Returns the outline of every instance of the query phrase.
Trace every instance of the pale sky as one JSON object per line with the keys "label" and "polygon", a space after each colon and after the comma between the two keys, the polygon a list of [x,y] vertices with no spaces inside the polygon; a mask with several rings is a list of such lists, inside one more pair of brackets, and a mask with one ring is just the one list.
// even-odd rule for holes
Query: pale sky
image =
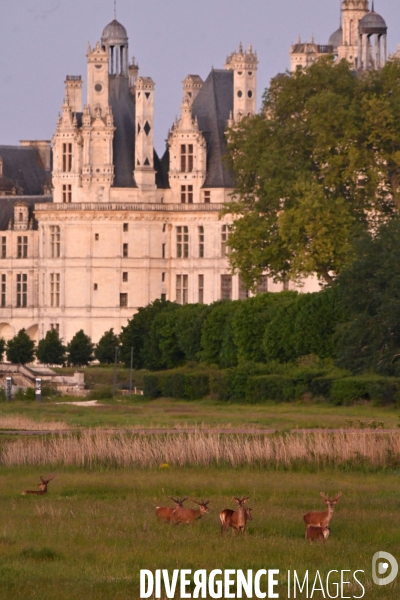
{"label": "pale sky", "polygon": [[[224,68],[226,57],[242,42],[245,48],[251,42],[258,55],[258,107],[263,93],[272,76],[289,68],[289,50],[300,34],[303,41],[308,41],[313,34],[317,43],[325,44],[339,25],[340,0],[117,0],[117,19],[126,27],[129,38],[129,56],[137,58],[141,75],[152,77],[156,84],[155,107],[155,145],[159,154],[163,153],[168,130],[179,113],[182,96],[182,81],[187,74],[199,74],[204,80],[212,68]],[[65,75],[81,75],[86,82],[86,53],[88,41],[93,46],[101,37],[103,29],[113,18],[113,0],[0,0],[0,144],[18,145],[20,139],[51,139],[64,96]],[[400,42],[400,0],[375,0],[375,10],[383,16],[389,28],[388,37],[389,52],[394,52]]]}

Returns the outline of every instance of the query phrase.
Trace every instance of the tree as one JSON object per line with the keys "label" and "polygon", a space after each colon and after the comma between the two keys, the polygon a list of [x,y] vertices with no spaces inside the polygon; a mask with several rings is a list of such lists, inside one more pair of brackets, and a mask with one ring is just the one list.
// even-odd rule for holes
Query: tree
{"label": "tree", "polygon": [[105,364],[110,364],[114,363],[115,359],[115,348],[119,346],[119,337],[114,334],[113,328],[103,334],[98,343],[94,351],[94,356],[100,363]]}
{"label": "tree", "polygon": [[4,360],[3,359],[3,357],[6,347],[6,343],[4,339],[5,338],[0,338],[0,361]]}
{"label": "tree", "polygon": [[373,371],[386,375],[400,375],[400,266],[399,258],[400,252],[400,216],[382,226],[374,237],[365,235],[356,245],[357,257],[353,264],[338,277],[336,282],[344,314],[348,316],[339,331],[338,348],[338,364],[355,372]]}
{"label": "tree", "polygon": [[33,361],[35,354],[35,344],[28,335],[25,329],[21,329],[18,334],[8,341],[6,345],[6,352],[8,361],[15,363],[25,364]]}
{"label": "tree", "polygon": [[201,359],[210,364],[216,364],[222,367],[236,366],[237,362],[237,348],[233,339],[233,332],[232,321],[235,313],[241,303],[240,301],[220,301],[211,305],[211,311],[206,318],[202,329],[201,344],[202,350],[201,355]]}
{"label": "tree", "polygon": [[157,345],[154,345],[154,336],[150,335],[152,325],[153,321],[159,313],[169,309],[171,305],[176,307],[176,304],[165,300],[156,300],[145,307],[139,308],[137,313],[128,322],[127,326],[122,328],[122,332],[120,336],[121,347],[120,356],[125,365],[129,368],[131,357],[131,348],[133,348],[133,365],[135,369],[154,368],[149,366],[159,364],[160,360],[159,355],[160,351]]}
{"label": "tree", "polygon": [[46,337],[39,341],[36,353],[37,359],[44,364],[52,364],[63,365],[65,361],[66,348],[63,344],[59,337],[58,331],[55,329],[47,331]]}
{"label": "tree", "polygon": [[70,342],[67,346],[68,358],[68,363],[75,366],[79,366],[88,365],[93,359],[93,348],[94,346],[91,341],[90,337],[85,334],[83,330],[79,330],[74,336]]}
{"label": "tree", "polygon": [[254,289],[263,272],[267,271],[276,279],[284,280],[288,276],[295,279],[314,273],[325,283],[330,283],[354,259],[354,240],[372,226],[376,227],[400,207],[400,62],[395,60],[388,63],[384,69],[356,77],[345,60],[333,65],[333,59],[327,58],[318,61],[305,71],[301,70],[274,79],[265,94],[262,113],[245,119],[229,131],[227,163],[234,173],[236,183],[234,200],[224,211],[235,216],[228,244],[232,250],[230,257],[233,268],[239,271],[247,287]]}

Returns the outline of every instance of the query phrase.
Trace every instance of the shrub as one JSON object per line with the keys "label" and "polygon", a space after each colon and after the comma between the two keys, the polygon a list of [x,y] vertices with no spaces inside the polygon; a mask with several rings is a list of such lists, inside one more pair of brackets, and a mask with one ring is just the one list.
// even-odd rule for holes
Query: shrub
{"label": "shrub", "polygon": [[202,349],[201,354],[201,359],[209,364],[215,364],[219,366],[224,366],[236,364],[237,358],[237,349],[233,339],[232,324],[230,320],[237,309],[240,302],[220,301],[211,305],[211,310],[204,322],[202,331],[201,344]]}
{"label": "shrub", "polygon": [[295,381],[291,378],[276,374],[253,376],[249,378],[246,397],[249,402],[255,403],[268,400],[278,402],[291,401],[296,398],[296,386]]}
{"label": "shrub", "polygon": [[103,334],[95,348],[94,353],[95,358],[102,364],[111,364],[115,362],[115,348],[119,346],[119,337],[114,334],[113,328]]}
{"label": "shrub", "polygon": [[102,400],[109,399],[113,398],[113,388],[112,386],[102,385],[93,390],[87,395],[87,399],[92,400]]}
{"label": "shrub", "polygon": [[81,328],[74,336],[70,342],[67,347],[68,355],[68,363],[75,366],[79,366],[88,365],[93,359],[93,345],[89,336],[88,337]]}
{"label": "shrub", "polygon": [[6,350],[7,358],[10,362],[24,364],[32,362],[35,354],[35,345],[26,332],[25,329],[21,329],[18,334],[8,341]]}
{"label": "shrub", "polygon": [[346,377],[348,378],[339,379],[332,382],[330,394],[330,400],[334,403],[340,405],[350,405],[359,400],[370,400],[370,383],[367,378],[357,377]]}
{"label": "shrub", "polygon": [[159,376],[155,374],[148,374],[143,376],[143,390],[144,396],[151,398],[156,398],[161,396],[161,389],[159,381]]}
{"label": "shrub", "polygon": [[48,331],[45,337],[39,341],[36,353],[37,359],[44,364],[49,364],[64,365],[66,349],[59,337],[59,334],[56,328]]}

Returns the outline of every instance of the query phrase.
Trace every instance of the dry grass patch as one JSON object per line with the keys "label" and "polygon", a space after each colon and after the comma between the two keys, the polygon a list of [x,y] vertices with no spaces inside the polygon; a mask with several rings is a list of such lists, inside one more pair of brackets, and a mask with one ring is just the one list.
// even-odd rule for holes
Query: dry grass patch
{"label": "dry grass patch", "polygon": [[145,436],[130,434],[111,434],[95,430],[61,436],[53,436],[49,439],[20,439],[4,442],[0,456],[0,464],[9,466],[26,465],[54,465],[77,466],[91,469],[98,466],[150,468],[165,464],[173,466],[198,466],[227,465],[231,467],[254,466],[289,468],[302,464],[312,468],[345,466],[358,467],[367,465],[374,468],[398,467],[400,463],[400,432],[387,433],[363,432],[352,433],[336,432],[296,433],[275,435],[223,434],[206,433],[202,431]]}
{"label": "dry grass patch", "polygon": [[48,431],[66,430],[71,429],[71,426],[62,421],[56,421],[42,422],[31,419],[22,415],[0,415],[0,429],[5,430],[15,430]]}

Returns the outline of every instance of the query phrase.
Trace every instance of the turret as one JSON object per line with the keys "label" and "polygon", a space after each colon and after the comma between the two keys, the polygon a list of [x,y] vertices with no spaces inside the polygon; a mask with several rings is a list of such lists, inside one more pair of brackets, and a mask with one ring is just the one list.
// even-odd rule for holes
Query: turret
{"label": "turret", "polygon": [[251,44],[245,53],[241,43],[238,52],[233,53],[226,59],[226,69],[234,71],[234,120],[237,122],[244,116],[254,115],[256,111],[256,97],[257,67],[258,61],[256,53],[253,52]]}

